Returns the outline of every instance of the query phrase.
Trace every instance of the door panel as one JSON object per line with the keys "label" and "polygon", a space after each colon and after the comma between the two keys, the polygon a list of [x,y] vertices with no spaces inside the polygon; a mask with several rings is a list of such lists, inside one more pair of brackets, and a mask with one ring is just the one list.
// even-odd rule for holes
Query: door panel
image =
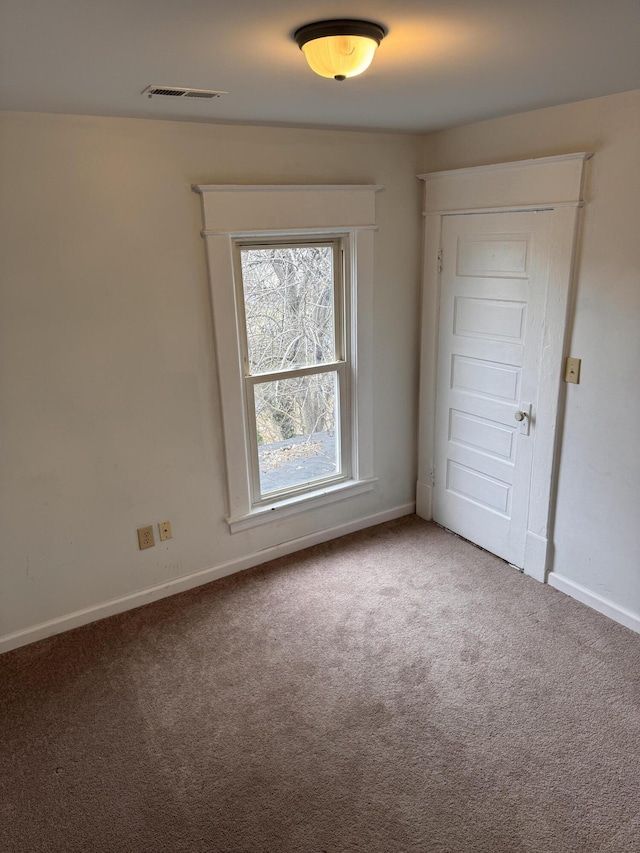
{"label": "door panel", "polygon": [[487,235],[481,235],[479,239],[472,235],[465,236],[461,235],[457,246],[456,259],[457,276],[461,277],[466,276],[488,276],[495,277],[507,275],[514,277],[520,275],[527,275],[527,266],[529,243],[527,239],[522,239],[517,235],[504,235],[496,235],[492,238]]}
{"label": "door panel", "polygon": [[451,385],[452,389],[476,393],[484,397],[510,400],[517,400],[520,382],[520,371],[516,366],[458,355],[453,355]]}
{"label": "door panel", "polygon": [[454,305],[454,335],[518,341],[522,341],[524,330],[524,321],[525,303],[518,301],[508,301],[478,297],[456,297]]}
{"label": "door panel", "polygon": [[477,417],[470,412],[465,413],[450,409],[450,421],[449,440],[463,446],[465,445],[493,456],[505,459],[512,460],[514,447],[513,432],[499,424],[486,419]]}
{"label": "door panel", "polygon": [[531,404],[535,422],[538,368],[543,344],[543,316],[546,292],[551,216],[546,212],[444,216],[443,220],[441,289],[436,417],[436,444],[434,520],[518,566],[523,565],[535,427],[524,431],[514,415]]}

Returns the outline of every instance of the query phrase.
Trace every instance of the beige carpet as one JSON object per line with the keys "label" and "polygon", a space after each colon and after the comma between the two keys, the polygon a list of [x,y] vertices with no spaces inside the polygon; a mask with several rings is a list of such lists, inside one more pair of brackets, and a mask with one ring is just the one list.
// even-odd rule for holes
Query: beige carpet
{"label": "beige carpet", "polygon": [[73,853],[344,853],[517,853],[619,853],[640,850],[640,637],[554,591],[518,574],[502,562],[428,523],[409,517],[311,549],[251,571],[0,657],[0,848],[3,853]]}

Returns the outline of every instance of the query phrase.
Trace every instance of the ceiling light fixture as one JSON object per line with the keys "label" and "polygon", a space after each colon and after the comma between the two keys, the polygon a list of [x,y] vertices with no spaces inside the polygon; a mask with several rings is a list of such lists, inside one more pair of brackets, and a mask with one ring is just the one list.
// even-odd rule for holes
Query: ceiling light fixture
{"label": "ceiling light fixture", "polygon": [[341,81],[360,74],[368,68],[372,61],[375,52],[386,32],[382,26],[372,22],[357,20],[328,20],[309,24],[300,28],[295,32],[294,37],[312,70],[320,76]]}

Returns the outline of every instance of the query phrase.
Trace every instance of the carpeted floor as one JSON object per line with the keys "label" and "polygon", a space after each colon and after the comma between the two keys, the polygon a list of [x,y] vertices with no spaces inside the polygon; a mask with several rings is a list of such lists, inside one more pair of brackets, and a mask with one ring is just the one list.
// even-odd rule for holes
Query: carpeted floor
{"label": "carpeted floor", "polygon": [[3,853],[342,853],[619,853],[640,850],[640,637],[551,589],[524,577],[492,556],[413,516],[320,546],[193,591],[0,656],[0,848]]}

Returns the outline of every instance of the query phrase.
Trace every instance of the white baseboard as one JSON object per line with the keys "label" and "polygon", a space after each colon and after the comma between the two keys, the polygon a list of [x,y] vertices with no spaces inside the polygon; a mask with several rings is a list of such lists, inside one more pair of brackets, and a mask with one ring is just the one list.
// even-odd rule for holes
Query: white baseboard
{"label": "white baseboard", "polygon": [[582,586],[552,571],[548,577],[548,584],[553,587],[619,623],[635,632],[640,634],[640,615],[627,610],[605,599]]}
{"label": "white baseboard", "polygon": [[251,554],[220,565],[199,571],[125,596],[83,609],[49,621],[0,637],[0,654],[25,645],[69,630],[152,602],[196,587],[326,541],[413,513],[416,509],[413,502],[337,526],[319,531]]}
{"label": "white baseboard", "polygon": [[433,514],[433,486],[429,483],[418,480],[416,484],[416,514],[426,520],[432,520]]}

